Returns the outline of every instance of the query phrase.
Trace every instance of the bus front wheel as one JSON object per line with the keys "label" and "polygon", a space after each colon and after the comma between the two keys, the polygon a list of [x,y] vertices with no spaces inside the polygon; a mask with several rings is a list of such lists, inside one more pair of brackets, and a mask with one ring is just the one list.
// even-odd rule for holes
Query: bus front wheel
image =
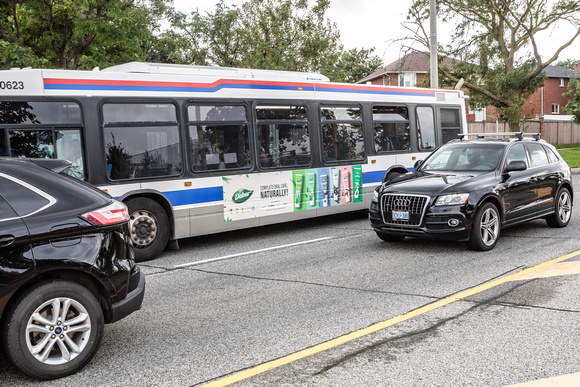
{"label": "bus front wheel", "polygon": [[142,262],[156,258],[164,249],[167,244],[169,236],[169,222],[167,214],[160,204],[149,198],[132,198],[126,202],[130,214],[129,229],[135,252],[135,262]]}

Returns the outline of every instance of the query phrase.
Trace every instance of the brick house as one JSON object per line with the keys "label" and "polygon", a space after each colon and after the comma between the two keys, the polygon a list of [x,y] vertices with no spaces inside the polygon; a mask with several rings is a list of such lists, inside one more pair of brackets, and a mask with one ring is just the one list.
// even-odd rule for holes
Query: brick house
{"label": "brick house", "polygon": [[[566,92],[570,77],[580,77],[580,62],[577,62],[575,71],[549,65],[545,69],[546,79],[543,87],[527,99],[522,112],[524,119],[538,119],[543,116],[546,120],[571,119],[563,112],[563,108],[569,99],[561,95]],[[362,84],[370,83],[376,85],[414,87],[424,81],[430,68],[430,58],[429,53],[425,52],[414,51],[356,82]],[[494,121],[498,118],[499,109],[491,106],[474,109],[468,107],[467,121]],[[446,58],[443,62],[453,68],[454,59]]]}
{"label": "brick house", "polygon": [[[569,99],[561,95],[568,91],[567,86],[571,77],[576,77],[580,76],[580,63],[576,63],[575,70],[570,70],[551,65],[547,66],[544,70],[546,77],[543,87],[540,88],[526,100],[522,112],[523,119],[538,119],[542,117],[547,120],[568,120],[572,117],[565,114],[563,110]],[[499,113],[499,109],[489,106],[487,106],[486,119],[489,121],[495,121]]]}
{"label": "brick house", "polygon": [[[426,52],[413,51],[394,62],[378,70],[358,81],[357,84],[363,84],[370,83],[374,85],[414,87],[424,81],[430,68],[430,55]],[[443,62],[453,68],[453,59],[446,58]]]}

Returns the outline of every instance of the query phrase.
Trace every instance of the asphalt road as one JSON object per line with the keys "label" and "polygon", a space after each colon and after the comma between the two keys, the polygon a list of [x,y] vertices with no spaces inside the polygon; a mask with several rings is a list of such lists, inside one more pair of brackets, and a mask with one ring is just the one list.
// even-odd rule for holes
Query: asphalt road
{"label": "asphalt road", "polygon": [[[243,386],[502,386],[580,372],[580,286],[575,269],[580,256],[564,257],[580,249],[580,215],[577,208],[566,229],[550,229],[543,220],[503,231],[498,245],[490,252],[472,252],[463,244],[408,238],[394,245],[380,241],[370,228],[364,212],[180,241],[181,250],[165,252],[162,257],[141,266],[147,277],[147,292],[142,310],[106,328],[105,336],[97,355],[85,369],[71,377],[49,382],[36,382],[15,371],[0,353],[0,386],[197,386],[212,382],[223,385],[228,376]],[[563,256],[549,267],[558,276],[548,276],[538,269],[539,278],[518,277],[514,274]],[[575,190],[580,193],[580,182],[576,178]],[[262,365],[266,372],[253,368]]]}

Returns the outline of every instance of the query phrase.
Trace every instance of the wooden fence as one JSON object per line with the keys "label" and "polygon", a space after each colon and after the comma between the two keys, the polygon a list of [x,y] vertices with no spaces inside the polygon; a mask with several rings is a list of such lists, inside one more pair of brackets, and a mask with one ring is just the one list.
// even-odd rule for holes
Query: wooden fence
{"label": "wooden fence", "polygon": [[[580,143],[580,125],[567,121],[542,121],[521,121],[521,131],[528,133],[542,133],[542,139],[554,145],[569,144],[573,144]],[[469,133],[482,133],[509,132],[508,124],[504,122],[468,122],[467,124]]]}

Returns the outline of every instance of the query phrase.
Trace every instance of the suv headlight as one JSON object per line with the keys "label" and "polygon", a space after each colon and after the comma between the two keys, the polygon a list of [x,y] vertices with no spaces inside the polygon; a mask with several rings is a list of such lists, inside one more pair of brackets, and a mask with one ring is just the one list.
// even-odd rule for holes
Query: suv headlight
{"label": "suv headlight", "polygon": [[469,196],[469,194],[467,193],[462,193],[460,194],[453,194],[440,196],[437,200],[435,204],[436,206],[445,205],[455,205],[464,204],[466,203]]}
{"label": "suv headlight", "polygon": [[377,190],[375,190],[373,194],[372,202],[378,203],[379,194]]}

